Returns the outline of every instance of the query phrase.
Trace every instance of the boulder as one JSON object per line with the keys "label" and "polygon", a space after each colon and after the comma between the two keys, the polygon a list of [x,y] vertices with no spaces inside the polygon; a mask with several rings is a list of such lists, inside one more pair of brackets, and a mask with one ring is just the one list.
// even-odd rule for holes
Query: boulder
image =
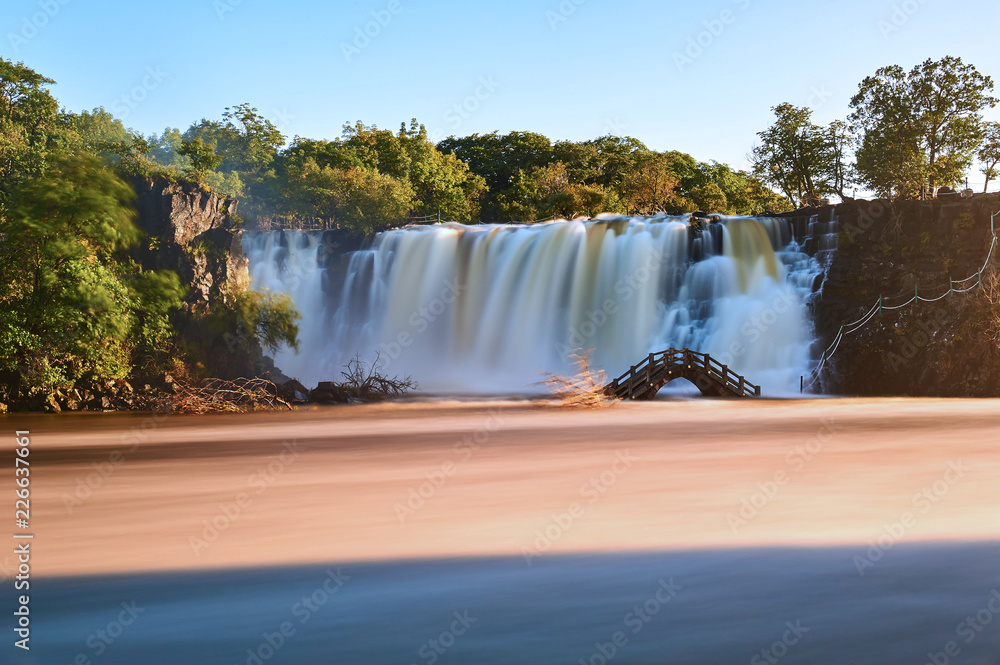
{"label": "boulder", "polygon": [[307,401],[309,398],[309,390],[296,379],[291,379],[277,386],[278,390],[278,397],[286,401]]}
{"label": "boulder", "polygon": [[317,388],[309,393],[309,400],[316,403],[325,404],[346,404],[349,400],[349,396],[345,390],[333,382],[320,382]]}

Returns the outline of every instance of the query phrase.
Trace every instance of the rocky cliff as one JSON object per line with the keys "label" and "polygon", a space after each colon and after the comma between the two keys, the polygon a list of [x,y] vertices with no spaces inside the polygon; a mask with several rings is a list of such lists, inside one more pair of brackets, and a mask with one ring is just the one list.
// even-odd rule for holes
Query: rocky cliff
{"label": "rocky cliff", "polygon": [[133,183],[137,193],[138,224],[149,238],[140,252],[139,261],[148,268],[175,270],[190,289],[185,304],[188,311],[204,311],[213,300],[220,297],[231,288],[240,289],[249,287],[248,261],[242,250],[242,231],[238,228],[237,201],[213,192],[206,192],[196,185],[173,183],[161,180],[138,180]]}
{"label": "rocky cliff", "polygon": [[[844,337],[819,382],[821,392],[832,394],[938,396],[1000,396],[1000,360],[997,319],[1000,303],[991,289],[1000,252],[995,251],[980,281],[979,274],[993,241],[990,215],[1000,210],[1000,195],[978,195],[966,200],[953,195],[930,201],[859,201],[788,214],[800,226],[809,216],[818,215],[820,221],[838,220],[839,244],[822,291],[812,306],[819,339],[816,356],[834,342],[842,325],[862,319],[875,305],[876,311],[869,323]],[[916,296],[923,300],[894,310]]]}
{"label": "rocky cliff", "polygon": [[250,287],[249,262],[243,251],[241,222],[237,216],[237,201],[203,189],[196,184],[140,179],[132,183],[137,193],[138,224],[147,236],[135,257],[146,269],[166,269],[176,271],[188,289],[182,312],[175,316],[174,325],[184,338],[189,355],[202,364],[205,374],[226,379],[244,376],[268,376],[278,381],[286,379],[263,353],[253,331],[236,329],[235,317],[228,315],[235,296]]}

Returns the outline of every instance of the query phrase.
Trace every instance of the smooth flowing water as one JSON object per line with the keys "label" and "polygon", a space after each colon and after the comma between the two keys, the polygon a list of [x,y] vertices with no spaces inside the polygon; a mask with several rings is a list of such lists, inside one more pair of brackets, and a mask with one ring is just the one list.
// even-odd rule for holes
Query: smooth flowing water
{"label": "smooth flowing water", "polygon": [[[434,401],[205,417],[114,414],[0,417],[10,431],[31,430],[33,535],[31,574],[32,652],[14,653],[10,611],[0,663],[123,665],[488,665],[639,664],[923,665],[1000,663],[1000,588],[998,400],[825,400],[682,400],[624,404],[604,410],[561,410],[530,402],[451,403]],[[14,609],[18,554],[0,551],[0,604]],[[14,467],[9,447],[0,463]]]}
{"label": "smooth flowing water", "polygon": [[685,216],[564,221],[528,226],[443,224],[394,230],[379,234],[370,248],[338,258],[323,242],[323,233],[279,232],[248,234],[244,241],[254,287],[292,295],[301,314],[301,351],[281,350],[275,359],[281,370],[308,385],[339,377],[344,364],[356,354],[368,362],[378,355],[388,374],[411,375],[423,390],[448,393],[532,391],[544,372],[573,373],[573,354],[591,349],[592,366],[616,376],[651,351],[686,347],[710,354],[762,386],[768,394],[798,392],[799,376],[809,373],[813,332],[806,303],[821,281],[821,264],[803,252],[786,219],[726,217],[712,221]]}

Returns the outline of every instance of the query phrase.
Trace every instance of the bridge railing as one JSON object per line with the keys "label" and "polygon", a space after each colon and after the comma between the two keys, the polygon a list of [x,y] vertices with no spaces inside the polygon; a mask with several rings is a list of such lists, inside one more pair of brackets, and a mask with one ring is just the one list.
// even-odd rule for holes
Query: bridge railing
{"label": "bridge railing", "polygon": [[643,385],[649,385],[663,372],[671,368],[680,367],[699,369],[716,381],[720,382],[729,390],[743,396],[760,396],[760,388],[707,354],[684,349],[670,349],[660,352],[650,353],[642,360],[609,384],[608,390],[632,398]]}

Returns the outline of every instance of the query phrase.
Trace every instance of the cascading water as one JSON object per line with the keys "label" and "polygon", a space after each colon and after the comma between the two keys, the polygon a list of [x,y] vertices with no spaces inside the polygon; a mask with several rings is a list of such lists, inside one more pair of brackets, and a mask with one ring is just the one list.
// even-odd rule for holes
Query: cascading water
{"label": "cascading water", "polygon": [[345,363],[357,354],[369,362],[378,354],[388,375],[411,375],[424,392],[536,392],[543,372],[573,373],[572,354],[591,348],[591,365],[615,377],[651,351],[685,347],[708,353],[764,388],[765,394],[798,393],[799,377],[808,373],[813,335],[806,302],[821,281],[822,267],[799,247],[785,219],[724,217],[714,221],[685,216],[561,221],[530,226],[442,224],[393,230],[378,235],[371,248],[339,257],[328,251],[321,232],[248,233],[244,240],[254,288],[289,293],[301,313],[299,353],[283,348],[274,359],[280,370],[310,386],[322,380],[338,379]]}

